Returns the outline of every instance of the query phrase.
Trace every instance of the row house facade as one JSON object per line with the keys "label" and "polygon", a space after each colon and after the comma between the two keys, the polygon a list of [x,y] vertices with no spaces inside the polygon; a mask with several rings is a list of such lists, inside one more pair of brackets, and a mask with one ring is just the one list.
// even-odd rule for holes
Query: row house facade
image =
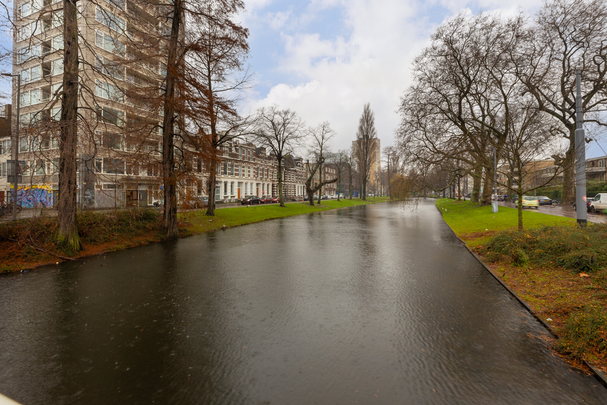
{"label": "row house facade", "polygon": [[[241,142],[233,140],[222,146],[217,178],[216,195],[216,202],[236,202],[242,198],[254,195],[278,197],[278,169],[276,160],[274,156],[266,153],[266,149],[257,147],[253,143]],[[305,171],[300,158],[286,157],[284,161],[283,174],[283,193],[286,199],[296,200],[303,197],[305,189],[304,181]]]}
{"label": "row house facade", "polygon": [[[328,163],[330,164],[323,164],[322,169],[322,177],[323,181],[327,181],[332,180],[337,178],[337,168],[335,164]],[[327,195],[331,198],[337,195],[339,185],[335,182],[323,186],[321,191],[322,195]],[[312,183],[315,188],[320,182],[321,176],[320,170],[317,170],[315,174]],[[307,164],[312,167],[314,166],[314,163]],[[308,168],[308,172],[310,172],[312,168]]]}

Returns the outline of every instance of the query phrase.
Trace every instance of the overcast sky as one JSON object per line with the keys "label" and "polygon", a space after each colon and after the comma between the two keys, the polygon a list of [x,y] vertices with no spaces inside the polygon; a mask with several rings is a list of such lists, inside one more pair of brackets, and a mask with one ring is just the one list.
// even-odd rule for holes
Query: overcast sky
{"label": "overcast sky", "polygon": [[[541,0],[517,0],[509,2],[494,0],[467,1],[462,0],[245,0],[246,13],[241,16],[243,25],[250,30],[250,53],[248,62],[253,73],[253,87],[242,104],[241,113],[246,114],[262,106],[276,104],[280,107],[294,109],[310,127],[328,120],[337,134],[332,146],[333,150],[348,148],[355,137],[359,119],[365,103],[369,102],[376,118],[375,124],[383,148],[392,144],[399,119],[396,113],[400,97],[411,82],[410,68],[413,60],[427,44],[432,31],[445,20],[464,10],[471,13],[486,12],[498,12],[507,17],[522,10],[532,15],[541,5]],[[598,148],[591,147],[589,157],[606,154]],[[6,90],[6,80],[0,80],[0,91]],[[6,35],[0,42],[7,41]]]}
{"label": "overcast sky", "polygon": [[293,109],[311,126],[327,120],[337,133],[332,149],[348,148],[355,137],[359,119],[365,103],[369,102],[375,114],[375,122],[382,148],[394,143],[394,133],[399,121],[396,111],[402,94],[411,83],[410,69],[413,60],[427,44],[432,31],[444,21],[463,10],[471,12],[500,12],[503,16],[514,14],[521,10],[535,11],[541,4],[540,0],[515,1],[509,2],[486,0],[471,2],[461,0],[429,1],[405,0],[245,0],[247,11],[243,17],[244,25],[250,29],[250,64],[255,74],[255,87],[243,106],[243,113],[261,106],[272,104]]}

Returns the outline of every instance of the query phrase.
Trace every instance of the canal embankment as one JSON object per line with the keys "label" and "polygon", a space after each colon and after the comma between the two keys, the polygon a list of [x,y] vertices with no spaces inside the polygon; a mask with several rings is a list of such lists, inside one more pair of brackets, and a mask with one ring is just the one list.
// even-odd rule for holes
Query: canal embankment
{"label": "canal embankment", "polygon": [[499,207],[498,213],[493,213],[490,206],[480,207],[468,202],[443,199],[436,201],[445,221],[454,232],[502,284],[506,286],[550,331],[557,338],[553,346],[556,352],[583,368],[585,363],[604,380],[607,367],[607,244],[607,226],[594,224],[586,228],[577,227],[575,219],[545,214],[529,210],[524,211],[523,223],[525,227],[523,231],[517,231],[517,212],[515,208]]}
{"label": "canal embankment", "polygon": [[[73,253],[64,251],[54,243],[53,238],[57,225],[56,215],[46,215],[44,211],[39,215],[0,224],[0,273],[30,270],[40,266],[68,261],[148,244],[165,240],[162,225],[162,211],[158,209],[131,209],[133,210],[93,211],[78,212],[79,233],[83,247],[81,251]],[[365,201],[360,199],[323,200],[320,205],[311,206],[306,202],[289,203],[282,207],[277,204],[265,205],[226,207],[215,211],[215,216],[206,216],[206,209],[186,210],[178,213],[178,223],[181,237],[185,237],[250,224],[267,220],[387,201],[388,197],[374,197]]]}

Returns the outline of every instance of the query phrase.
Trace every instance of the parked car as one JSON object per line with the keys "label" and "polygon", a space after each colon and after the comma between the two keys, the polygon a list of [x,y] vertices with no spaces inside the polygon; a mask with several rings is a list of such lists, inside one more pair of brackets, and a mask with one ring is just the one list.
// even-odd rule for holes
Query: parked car
{"label": "parked car", "polygon": [[602,211],[607,210],[607,193],[598,193],[594,198],[589,200],[588,202],[590,203],[589,208],[590,212]]}
{"label": "parked car", "polygon": [[549,197],[545,196],[538,196],[539,204],[542,205],[552,205],[553,201]]}
{"label": "parked car", "polygon": [[507,201],[508,199],[508,198],[507,194],[503,194],[505,195],[499,195],[498,197],[498,201]]}
{"label": "parked car", "polygon": [[272,203],[279,203],[280,201],[280,200],[279,196],[275,196],[277,197],[272,197]]}
{"label": "parked car", "polygon": [[189,198],[183,203],[184,208],[191,209],[203,208],[208,207],[209,201],[208,197],[206,196],[194,196]]}
{"label": "parked car", "polygon": [[[586,198],[586,206],[587,212],[590,212],[591,210],[591,204],[593,200],[593,198],[589,198],[583,197]],[[576,202],[574,202],[573,205],[574,210],[578,210],[576,208]]]}
{"label": "parked car", "polygon": [[538,209],[540,204],[537,196],[523,196],[522,201],[522,207],[525,208],[525,207],[534,208]]}
{"label": "parked car", "polygon": [[340,193],[339,196],[340,200],[341,199],[345,198],[343,193]]}
{"label": "parked car", "polygon": [[327,195],[322,195],[321,198],[321,200],[328,200],[329,198],[329,196]]}
{"label": "parked car", "polygon": [[271,203],[273,202],[273,198],[270,196],[262,196],[260,200],[260,202],[265,204],[266,203]]}
{"label": "parked car", "polygon": [[242,199],[241,202],[242,205],[248,205],[259,204],[261,203],[261,199],[257,196],[249,196]]}

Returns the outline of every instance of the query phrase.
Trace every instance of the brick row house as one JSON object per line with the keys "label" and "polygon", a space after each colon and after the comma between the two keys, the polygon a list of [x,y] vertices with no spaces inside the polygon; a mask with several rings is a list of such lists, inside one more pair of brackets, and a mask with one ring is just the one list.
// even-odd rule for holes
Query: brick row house
{"label": "brick row house", "polygon": [[[266,149],[257,147],[251,143],[232,141],[221,147],[222,153],[218,171],[216,193],[216,200],[223,202],[235,202],[242,198],[253,195],[262,196],[278,196],[278,169],[275,157],[266,153]],[[283,179],[283,192],[286,199],[301,199],[305,190],[304,181],[305,171],[303,167],[301,158],[294,159],[285,157]]]}

